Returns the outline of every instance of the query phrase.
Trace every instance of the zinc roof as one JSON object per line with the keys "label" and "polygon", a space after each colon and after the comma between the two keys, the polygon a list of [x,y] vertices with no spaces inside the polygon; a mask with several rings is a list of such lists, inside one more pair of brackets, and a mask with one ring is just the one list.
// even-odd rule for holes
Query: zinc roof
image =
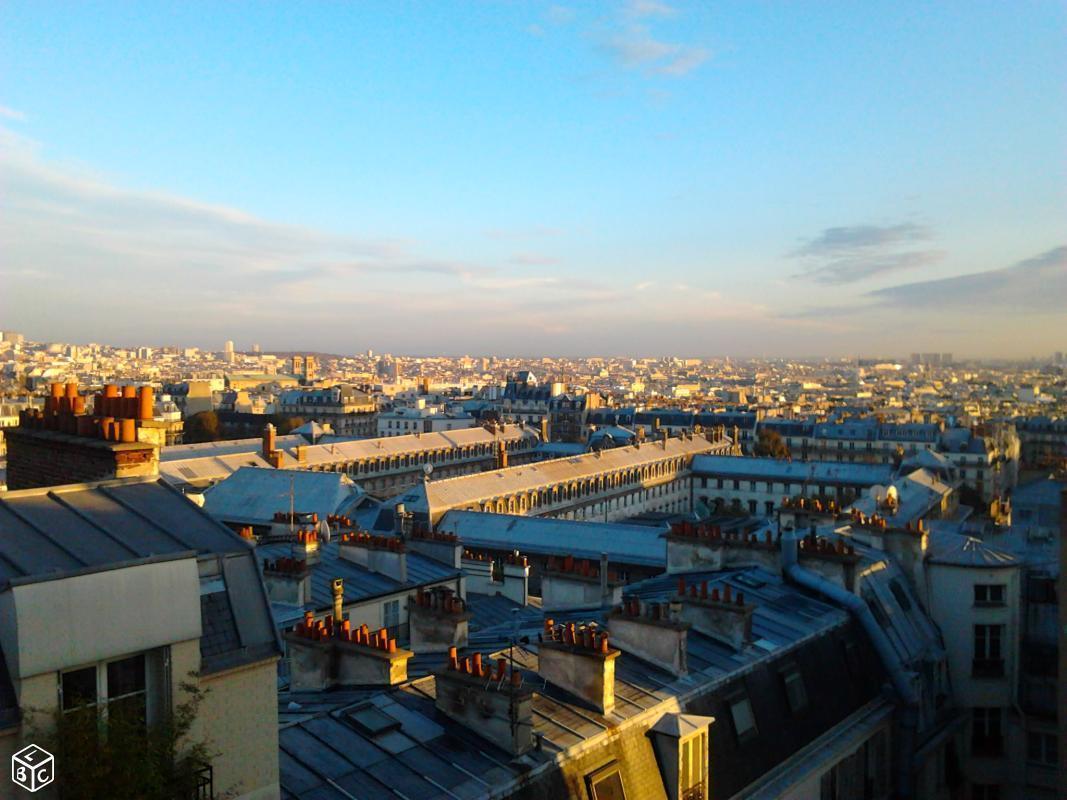
{"label": "zinc roof", "polygon": [[575,456],[429,482],[413,490],[417,501],[419,492],[424,492],[429,508],[433,509],[458,507],[476,500],[494,497],[551,486],[620,470],[652,464],[666,459],[707,453],[728,451],[732,444],[728,439],[715,444],[700,435],[692,438],[670,438],[637,446],[621,447]]}
{"label": "zinc roof", "polygon": [[[305,463],[309,466],[411,454],[434,450],[445,450],[500,441],[511,442],[538,436],[532,430],[508,424],[501,432],[493,433],[483,427],[370,439],[353,440],[306,446]],[[296,461],[296,447],[285,448],[288,457]]]}
{"label": "zinc roof", "polygon": [[465,546],[502,550],[516,549],[525,554],[540,554],[549,555],[570,554],[578,558],[599,559],[601,553],[607,553],[610,562],[663,567],[666,563],[666,541],[661,535],[668,527],[596,522],[478,512],[461,510],[453,510],[446,513],[437,526],[439,531],[456,534]]}
{"label": "zinc roof", "polygon": [[345,514],[365,497],[365,492],[343,473],[264,469],[243,467],[204,492],[204,510],[220,520],[254,523],[270,523],[276,512],[288,510],[292,489],[294,506],[301,513],[315,512],[322,518],[334,514]]}
{"label": "zinc roof", "polygon": [[850,484],[864,486],[891,482],[893,471],[891,465],[812,461],[794,461],[761,457],[745,457],[710,455],[700,455],[694,458],[693,474],[751,478],[762,480],[772,479],[799,482],[809,481],[819,483]]}

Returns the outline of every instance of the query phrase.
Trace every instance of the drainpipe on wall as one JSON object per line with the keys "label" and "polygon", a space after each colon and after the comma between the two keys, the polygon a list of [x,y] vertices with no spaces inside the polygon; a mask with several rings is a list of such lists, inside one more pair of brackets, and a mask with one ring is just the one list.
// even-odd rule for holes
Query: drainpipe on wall
{"label": "drainpipe on wall", "polygon": [[901,713],[898,761],[899,774],[898,780],[900,798],[912,797],[912,778],[911,773],[920,708],[920,697],[911,680],[912,673],[907,669],[863,599],[799,565],[798,560],[798,541],[796,531],[790,527],[780,532],[782,570],[784,575],[798,585],[821,594],[847,610],[855,617],[867,634],[889,675],[897,695],[904,707]]}

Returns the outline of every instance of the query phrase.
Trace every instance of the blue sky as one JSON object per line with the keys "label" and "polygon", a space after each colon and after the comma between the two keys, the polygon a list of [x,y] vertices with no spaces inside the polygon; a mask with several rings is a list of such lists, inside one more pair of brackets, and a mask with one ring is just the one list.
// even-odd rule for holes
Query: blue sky
{"label": "blue sky", "polygon": [[414,353],[836,355],[942,350],[975,355],[1031,355],[1067,348],[1067,165],[1064,154],[1067,13],[1061,3],[626,2],[589,4],[495,3],[9,3],[0,6],[0,312],[0,323],[38,339],[219,346],[224,338],[271,348]]}

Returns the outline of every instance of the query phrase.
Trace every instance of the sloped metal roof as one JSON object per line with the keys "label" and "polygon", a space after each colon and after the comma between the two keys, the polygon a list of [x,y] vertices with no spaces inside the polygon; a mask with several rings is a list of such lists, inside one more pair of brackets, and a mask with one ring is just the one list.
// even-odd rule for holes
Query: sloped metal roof
{"label": "sloped metal roof", "polygon": [[424,493],[430,509],[446,509],[459,507],[475,501],[564,483],[624,469],[643,466],[667,459],[728,450],[732,445],[729,439],[713,443],[701,435],[690,438],[674,437],[637,446],[620,447],[582,455],[433,481],[412,489],[413,493]]}
{"label": "sloped metal roof", "polygon": [[250,545],[161,480],[148,479],[140,481],[116,481],[16,491],[0,495],[0,583],[14,578],[47,577],[87,568],[102,567],[162,555],[192,551],[199,554],[248,552]]}
{"label": "sloped metal roof", "polygon": [[[406,455],[436,450],[448,450],[478,444],[491,444],[497,441],[512,442],[528,438],[537,439],[537,434],[530,429],[508,424],[501,432],[493,433],[482,427],[401,436],[354,440],[307,446],[302,464],[308,466]],[[284,448],[288,458],[297,461],[296,447]]]}
{"label": "sloped metal roof", "polygon": [[824,461],[794,461],[761,457],[706,455],[699,455],[694,458],[692,469],[695,475],[725,476],[761,480],[779,480],[797,482],[809,481],[819,483],[849,484],[859,486],[868,486],[888,482],[892,479],[893,469],[890,465],[834,462]]}
{"label": "sloped metal roof", "polygon": [[596,522],[453,510],[444,515],[438,525],[438,530],[457,535],[465,546],[501,550],[518,550],[525,554],[557,555],[567,553],[579,558],[599,559],[601,553],[607,553],[610,561],[638,565],[666,567],[666,542],[661,536],[669,527]]}
{"label": "sloped metal roof", "polygon": [[219,520],[255,523],[270,523],[276,511],[288,511],[292,489],[295,510],[304,513],[316,512],[321,518],[334,514],[345,514],[366,497],[365,492],[343,473],[264,469],[244,467],[204,492],[204,510]]}
{"label": "sloped metal roof", "polygon": [[1021,562],[1016,556],[1006,551],[988,545],[980,539],[962,534],[934,530],[929,533],[929,548],[928,559],[930,563],[952,566],[990,568],[999,568],[1018,567]]}
{"label": "sloped metal roof", "polygon": [[[346,603],[359,601],[450,579],[460,575],[460,571],[440,562],[411,551],[406,552],[408,582],[403,583],[340,557],[338,540],[334,540],[320,545],[318,562],[311,567],[311,602],[303,608],[276,603],[272,607],[276,624],[282,626],[291,624],[302,616],[304,610],[321,610],[331,608],[333,603],[332,580],[338,577],[344,579],[344,595]],[[261,564],[264,559],[274,560],[291,554],[291,545],[287,542],[258,545],[255,553]]]}
{"label": "sloped metal roof", "polygon": [[[674,708],[674,698],[694,697],[730,687],[760,663],[775,661],[792,650],[848,624],[847,613],[783,584],[779,577],[755,568],[688,575],[687,580],[707,580],[716,587],[728,584],[755,603],[754,642],[738,652],[689,629],[689,674],[678,679],[624,650],[615,662],[615,708],[605,717],[552,684],[546,684],[537,673],[541,618],[524,614],[517,633],[529,640],[514,647],[514,658],[532,689],[532,725],[544,744],[519,760],[435,710],[436,684],[433,676],[413,680],[395,689],[343,689],[330,692],[280,692],[280,778],[283,796],[305,800],[329,797],[379,798],[397,795],[414,798],[481,798],[525,778],[531,767],[560,758],[562,753],[619,728],[654,707]],[[665,602],[676,592],[677,576],[663,576],[626,587],[627,593]],[[504,651],[512,626],[510,621],[471,636],[472,649]],[[369,714],[397,723],[376,736],[358,723],[360,716]],[[603,622],[602,611],[592,610],[573,618]]]}
{"label": "sloped metal roof", "polygon": [[7,581],[45,580],[87,570],[119,568],[157,557],[195,554],[203,562],[218,558],[219,574],[216,591],[201,596],[203,631],[201,639],[202,671],[207,673],[280,654],[280,644],[271,621],[268,602],[250,545],[162,480],[148,478],[15,491],[0,495],[0,590]]}

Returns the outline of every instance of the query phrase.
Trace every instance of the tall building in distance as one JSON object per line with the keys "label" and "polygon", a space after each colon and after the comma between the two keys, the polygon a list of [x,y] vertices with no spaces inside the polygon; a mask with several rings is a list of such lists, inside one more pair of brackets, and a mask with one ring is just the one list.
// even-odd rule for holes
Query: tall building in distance
{"label": "tall building in distance", "polygon": [[314,381],[318,372],[318,359],[313,355],[293,355],[291,359],[291,374],[298,378],[301,382],[306,384]]}
{"label": "tall building in distance", "polygon": [[234,342],[231,340],[227,340],[224,345],[224,358],[229,363],[233,363],[235,360]]}

